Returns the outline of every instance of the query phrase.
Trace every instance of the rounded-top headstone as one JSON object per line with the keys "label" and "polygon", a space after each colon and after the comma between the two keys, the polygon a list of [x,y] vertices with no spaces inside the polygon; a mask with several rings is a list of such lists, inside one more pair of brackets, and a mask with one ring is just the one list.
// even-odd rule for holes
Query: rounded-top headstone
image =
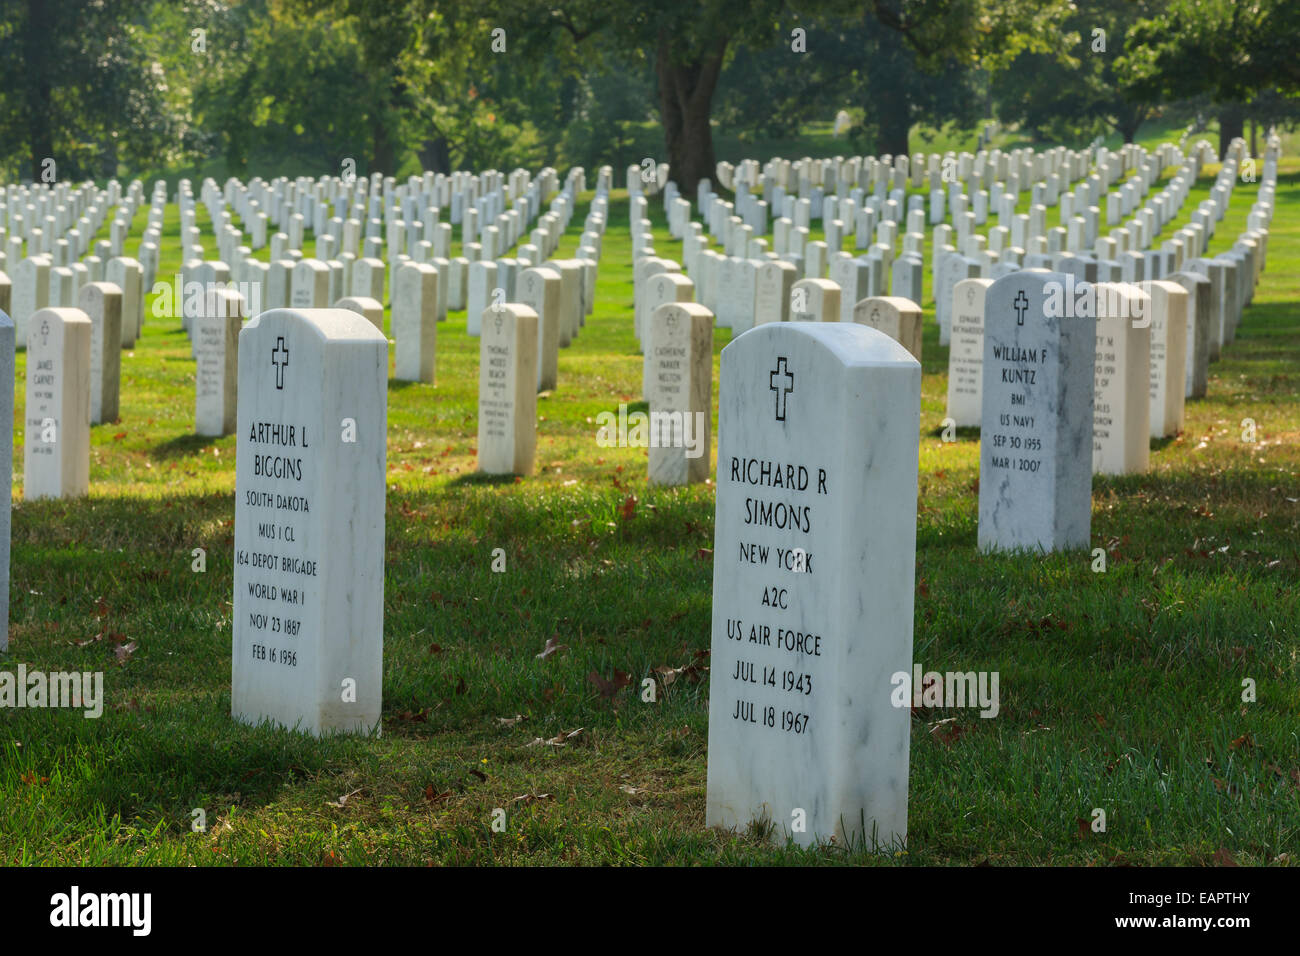
{"label": "rounded-top headstone", "polygon": [[[732,340],[722,351],[719,408],[707,805],[707,824],[738,829],[759,818],[775,823],[773,838],[806,844],[835,837],[840,844],[874,836],[887,846],[906,837],[909,710],[891,703],[891,675],[911,670],[921,367],[906,349],[884,333],[853,323],[764,323]],[[792,833],[786,828],[800,810],[807,826]]]}
{"label": "rounded-top headstone", "polygon": [[[1090,542],[1091,466],[1096,325],[1088,286],[1077,287],[1065,273],[1025,270],[996,279],[985,295],[979,503],[979,547],[984,550],[1051,550],[1084,547]],[[1078,291],[1074,299],[1066,295],[1067,287]]]}
{"label": "rounded-top headstone", "polygon": [[239,333],[232,706],[235,718],[250,723],[265,721],[319,735],[339,731],[372,732],[378,727],[382,705],[383,566],[388,342],[363,316],[343,309],[271,309],[251,319]]}

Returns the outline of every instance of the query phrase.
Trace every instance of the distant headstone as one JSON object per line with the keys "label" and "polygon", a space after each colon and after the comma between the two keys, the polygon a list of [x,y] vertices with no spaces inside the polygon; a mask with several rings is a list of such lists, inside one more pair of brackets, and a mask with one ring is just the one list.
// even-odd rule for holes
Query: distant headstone
{"label": "distant headstone", "polygon": [[28,340],[28,319],[36,312],[47,307],[49,303],[50,265],[49,258],[30,256],[17,262],[12,278],[13,285],[12,302],[13,307],[12,318],[15,324],[17,342],[25,348]]}
{"label": "distant headstone", "polygon": [[582,309],[581,268],[575,260],[550,260],[544,265],[557,271],[561,277],[559,344],[561,348],[567,348],[577,336],[581,325]]}
{"label": "distant headstone", "polygon": [[[648,457],[648,479],[651,484],[678,485],[704,481],[710,476],[710,428],[712,389],[712,333],[714,317],[710,310],[696,303],[683,301],[661,304],[648,314],[644,394],[649,406],[650,426]],[[671,275],[658,275],[655,279],[679,278]]]}
{"label": "distant headstone", "polygon": [[894,295],[901,296],[919,304],[922,302],[924,265],[919,256],[905,254],[894,261],[892,268],[892,280],[891,289]]}
{"label": "distant headstone", "polygon": [[360,258],[352,265],[352,280],[350,294],[356,297],[367,297],[380,302],[384,302],[385,266],[383,260],[374,258]]}
{"label": "distant headstone", "polygon": [[290,308],[298,310],[307,309],[326,309],[331,301],[330,296],[330,268],[326,263],[315,259],[303,259],[294,265],[292,275],[292,288],[290,300]]}
{"label": "distant headstone", "polygon": [[439,275],[433,266],[423,263],[409,262],[399,268],[392,310],[392,326],[395,344],[395,378],[399,380],[423,382],[431,384],[435,383],[435,366]]}
{"label": "distant headstone", "polygon": [[906,839],[911,701],[898,705],[894,675],[911,674],[921,368],[914,358],[893,339],[859,324],[804,322],[762,325],[728,344],[721,358],[706,824],[737,830],[756,820],[769,823],[774,841],[896,847]]}
{"label": "distant headstone", "polygon": [[[480,261],[471,261],[468,267],[467,292],[467,333],[472,336],[478,336],[481,332],[481,320],[484,310],[497,301],[495,293],[498,283],[498,264],[494,261]],[[503,289],[499,300],[502,304],[506,301]]]}
{"label": "distant headstone", "polygon": [[[12,492],[13,456],[13,427],[0,427],[0,653],[8,650]],[[15,356],[15,328],[6,311],[0,309],[0,421],[10,423],[14,421]]]}
{"label": "distant headstone", "polygon": [[1149,464],[1150,404],[1150,299],[1135,285],[1124,283],[1099,283],[1096,287],[1096,340],[1093,451],[1093,470],[1098,473],[1118,475],[1145,472]]}
{"label": "distant headstone", "polygon": [[919,363],[921,359],[922,339],[922,314],[919,305],[905,298],[890,296],[874,296],[865,298],[855,304],[853,314],[854,321],[885,333],[905,347]]}
{"label": "distant headstone", "polygon": [[368,297],[356,296],[348,296],[339,299],[334,304],[334,308],[348,310],[360,315],[382,332],[383,328],[383,308],[379,301]]}
{"label": "distant headstone", "polygon": [[1150,300],[1150,373],[1149,384],[1150,410],[1149,414],[1150,438],[1174,437],[1183,427],[1186,386],[1186,359],[1188,294],[1179,283],[1157,279],[1143,283],[1142,288]]}
{"label": "distant headstone", "polygon": [[32,314],[29,319],[26,370],[24,499],[77,497],[89,493],[91,320],[78,308],[44,308]]}
{"label": "distant headstone", "polygon": [[92,325],[90,367],[91,425],[117,421],[119,411],[122,313],[123,297],[121,290],[114,284],[105,282],[93,282],[83,285],[78,295],[78,307],[90,318]]}
{"label": "distant headstone", "polygon": [[982,392],[984,347],[984,315],[986,295],[994,280],[982,278],[967,278],[956,283],[951,310],[947,405],[947,415],[957,427],[980,427],[983,420]]}
{"label": "distant headstone", "polygon": [[1187,357],[1185,373],[1185,398],[1204,398],[1207,391],[1212,288],[1210,280],[1202,274],[1194,272],[1176,272],[1170,278],[1188,292],[1186,345]]}
{"label": "distant headstone", "polygon": [[755,311],[754,325],[788,321],[793,287],[798,277],[798,270],[793,264],[780,260],[769,260],[762,263],[757,270]]}
{"label": "distant headstone", "polygon": [[105,264],[105,280],[119,287],[122,293],[122,326],[121,343],[123,348],[132,348],[143,332],[145,298],[142,286],[143,270],[139,262],[129,257],[114,257]]}
{"label": "distant headstone", "polygon": [[[648,336],[649,326],[649,318],[663,304],[692,302],[696,291],[693,281],[683,274],[675,272],[661,272],[650,275],[645,281],[645,285],[641,292],[646,319],[642,330],[644,335]],[[648,387],[652,373],[651,351],[643,345],[643,386]],[[740,332],[732,331],[733,337]]]}
{"label": "distant headstone", "polygon": [[940,260],[935,298],[937,318],[940,329],[940,345],[949,345],[951,310],[955,285],[964,279],[980,277],[981,266],[979,262],[957,254],[948,254]]}
{"label": "distant headstone", "polygon": [[532,309],[521,304],[507,303],[486,309],[481,317],[478,423],[478,471],[488,474],[528,475],[533,471],[536,447],[537,403],[536,377],[538,317]]}
{"label": "distant headstone", "polygon": [[239,336],[243,323],[244,302],[242,295],[231,289],[214,289],[203,296],[203,306],[194,319],[194,340],[196,364],[195,393],[195,435],[218,437],[234,432],[237,420],[238,355]]}
{"label": "distant headstone", "polygon": [[840,287],[830,280],[821,278],[807,278],[796,281],[791,291],[789,321],[807,321],[838,322],[840,318]]}
{"label": "distant headstone", "polygon": [[517,296],[520,302],[533,310],[538,315],[538,343],[537,392],[552,391],[557,387],[558,377],[559,316],[562,280],[559,274],[552,270],[533,267],[522,270],[517,279]]}
{"label": "distant headstone", "polygon": [[379,729],[382,701],[383,590],[388,341],[365,318],[345,310],[274,309],[253,318],[239,335],[232,672],[232,717],[246,723],[266,722],[319,735],[337,732],[369,733]]}

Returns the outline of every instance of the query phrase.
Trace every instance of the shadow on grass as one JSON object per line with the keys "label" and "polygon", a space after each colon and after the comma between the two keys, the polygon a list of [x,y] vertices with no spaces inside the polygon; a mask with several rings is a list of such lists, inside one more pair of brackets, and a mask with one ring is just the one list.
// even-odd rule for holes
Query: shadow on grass
{"label": "shadow on grass", "polygon": [[459,476],[451,480],[446,484],[457,487],[468,486],[497,486],[514,484],[517,476],[513,474],[505,475],[486,474],[481,472],[475,472]]}
{"label": "shadow on grass", "polygon": [[149,456],[155,460],[162,461],[180,459],[200,454],[213,446],[219,439],[216,437],[191,434],[179,436],[149,448]]}
{"label": "shadow on grass", "polygon": [[[959,439],[978,441],[980,437],[981,431],[980,427],[974,426],[960,426],[955,429],[955,435]],[[940,424],[926,433],[931,437],[942,440],[946,430],[944,426]]]}
{"label": "shadow on grass", "polygon": [[418,386],[426,386],[433,390],[437,386],[433,383],[402,380],[390,378],[387,384],[389,392],[402,392]]}

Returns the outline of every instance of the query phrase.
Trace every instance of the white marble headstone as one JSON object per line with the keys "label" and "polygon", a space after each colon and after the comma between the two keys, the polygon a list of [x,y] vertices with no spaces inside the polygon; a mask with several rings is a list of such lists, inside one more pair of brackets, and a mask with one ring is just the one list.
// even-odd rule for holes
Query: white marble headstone
{"label": "white marble headstone", "polygon": [[1150,299],[1136,285],[1125,283],[1098,283],[1096,287],[1096,346],[1093,446],[1093,470],[1098,473],[1115,475],[1146,472],[1149,463],[1150,407]]}
{"label": "white marble headstone", "polygon": [[910,710],[893,704],[891,677],[911,670],[921,368],[901,344],[857,323],[766,323],[732,341],[721,355],[706,821],[711,827],[744,828],[753,820],[769,820],[775,841],[855,843],[891,847],[906,839]]}
{"label": "white marble headstone", "polygon": [[1142,283],[1142,289],[1150,299],[1150,434],[1152,438],[1173,437],[1183,428],[1186,386],[1187,315],[1189,296],[1179,283],[1157,279]]}
{"label": "white marble headstone", "polygon": [[1180,285],[1188,294],[1186,345],[1187,359],[1185,369],[1185,399],[1203,398],[1207,393],[1212,284],[1206,276],[1196,272],[1176,272],[1169,278]]}
{"label": "white marble headstone", "polygon": [[980,550],[1060,550],[1086,547],[1090,541],[1094,359],[1096,350],[1096,324],[1090,309],[1078,316],[1062,292],[1068,277],[1062,273],[1022,271],[995,280],[985,294],[978,539]]}
{"label": "white marble headstone", "polygon": [[114,422],[118,419],[122,339],[123,295],[116,285],[106,282],[92,282],[82,286],[78,296],[78,307],[91,319],[92,327],[90,364],[91,424]]}
{"label": "white marble headstone", "polygon": [[395,378],[399,380],[423,382],[431,384],[435,383],[435,367],[439,274],[433,266],[425,263],[407,262],[398,269],[392,312],[392,327],[395,343]]}
{"label": "white marble headstone", "polygon": [[219,437],[233,432],[236,427],[238,374],[238,341],[243,322],[242,313],[244,304],[239,293],[231,289],[215,289],[203,297],[203,307],[194,319],[194,349],[196,361],[195,396],[195,434],[202,436]]}
{"label": "white marble headstone", "polygon": [[26,377],[24,499],[75,497],[89,493],[91,320],[78,308],[45,308],[31,314],[28,326]]}
{"label": "white marble headstone", "polygon": [[[0,428],[0,653],[8,650],[12,490],[13,460],[13,427]],[[12,423],[14,419],[15,355],[15,328],[7,313],[0,309],[0,421]]]}
{"label": "white marble headstone", "polygon": [[852,314],[854,321],[885,333],[904,346],[917,361],[921,361],[922,337],[922,314],[919,305],[905,298],[889,296],[873,296],[864,298],[856,303]]}
{"label": "white marble headstone", "polygon": [[982,422],[982,391],[984,343],[984,309],[987,290],[995,280],[982,278],[970,278],[959,281],[955,286],[951,310],[947,405],[947,415],[957,427],[979,427]]}
{"label": "white marble headstone", "polygon": [[388,340],[369,322],[349,310],[274,309],[253,318],[239,335],[232,680],[232,717],[247,723],[266,721],[315,734],[378,731],[382,704],[383,588]]}
{"label": "white marble headstone", "polygon": [[478,465],[482,473],[527,475],[533,472],[536,447],[537,409],[536,377],[538,317],[532,309],[522,304],[506,303],[485,309],[481,317],[478,423]]}
{"label": "white marble headstone", "polygon": [[[712,404],[712,334],[714,317],[711,311],[699,304],[686,301],[671,301],[657,306],[649,315],[646,346],[644,394],[649,406],[648,480],[651,484],[679,485],[703,481],[710,475],[710,424]],[[665,275],[655,279],[671,278]]]}
{"label": "white marble headstone", "polygon": [[533,267],[522,270],[516,282],[516,290],[519,301],[533,310],[538,316],[539,327],[538,335],[537,392],[555,390],[558,382],[558,362],[560,303],[562,280],[557,271]]}

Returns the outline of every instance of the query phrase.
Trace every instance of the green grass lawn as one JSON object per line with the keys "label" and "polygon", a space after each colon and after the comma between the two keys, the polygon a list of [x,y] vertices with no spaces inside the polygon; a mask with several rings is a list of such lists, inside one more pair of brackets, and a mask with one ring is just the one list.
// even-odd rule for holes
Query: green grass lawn
{"label": "green grass lawn", "polygon": [[[122,357],[121,421],[92,429],[91,496],[81,501],[23,502],[15,474],[10,649],[0,667],[105,672],[105,713],[97,721],[63,710],[8,710],[0,728],[0,864],[920,863],[924,864],[1295,863],[1300,846],[1300,478],[1300,162],[1286,161],[1263,280],[1235,341],[1211,369],[1207,399],[1189,403],[1184,433],[1154,445],[1149,474],[1094,480],[1092,546],[1108,551],[1105,574],[1085,551],[1036,559],[976,552],[978,437],[942,443],[947,359],[926,301],[914,654],[927,670],[999,671],[1002,710],[990,720],[972,710],[914,713],[908,851],[887,858],[838,848],[773,848],[752,833],[724,834],[704,829],[714,487],[648,488],[644,451],[597,446],[595,414],[640,399],[641,358],[634,349],[627,195],[614,194],[593,316],[560,361],[559,388],[539,401],[537,474],[514,482],[475,477],[477,346],[459,312],[438,327],[437,385],[389,384],[383,736],[324,740],[233,723],[230,718],[234,441],[193,436],[194,364],[178,319],[147,317],[143,338]],[[1242,228],[1257,187],[1240,183],[1209,251],[1225,250]],[[176,207],[169,207],[159,279],[180,269]],[[652,205],[659,254],[679,257],[656,200]],[[25,356],[19,354],[15,449],[21,461]],[[577,210],[559,255],[575,251],[589,194]],[[1187,214],[1209,193],[1211,166],[1185,204]],[[641,701],[643,679],[658,680],[657,702]],[[206,572],[191,571],[193,548],[207,549]],[[491,572],[493,548],[506,550],[507,571]],[[1089,829],[1094,807],[1106,810],[1106,832]],[[1242,703],[1243,679],[1257,683],[1257,702]],[[1257,442],[1242,442],[1244,418],[1257,422]],[[494,809],[506,810],[506,831],[492,832]],[[192,831],[193,810],[205,811],[207,832]],[[207,249],[216,247],[200,205]],[[683,669],[667,686],[660,668]],[[730,337],[715,331],[715,354]]]}

